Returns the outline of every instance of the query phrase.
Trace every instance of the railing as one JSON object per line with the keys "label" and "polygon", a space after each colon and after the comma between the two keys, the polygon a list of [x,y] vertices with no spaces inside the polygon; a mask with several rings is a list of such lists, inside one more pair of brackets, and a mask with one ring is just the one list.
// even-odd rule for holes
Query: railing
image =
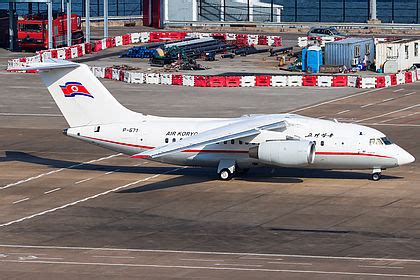
{"label": "railing", "polygon": [[[108,20],[111,21],[120,21],[137,20],[141,20],[143,19],[143,15],[132,15],[130,16],[108,16]],[[103,21],[103,17],[90,17],[90,21]],[[85,17],[82,17],[82,22],[86,21],[85,20]]]}
{"label": "railing", "polygon": [[192,26],[217,27],[228,26],[236,26],[265,27],[273,27],[296,28],[309,28],[319,26],[330,26],[335,27],[341,29],[365,29],[369,28],[388,29],[403,29],[420,30],[420,24],[410,24],[388,23],[373,24],[363,23],[331,23],[321,22],[323,23],[315,22],[279,22],[281,23],[268,22],[230,21],[168,21],[164,24],[169,27]]}

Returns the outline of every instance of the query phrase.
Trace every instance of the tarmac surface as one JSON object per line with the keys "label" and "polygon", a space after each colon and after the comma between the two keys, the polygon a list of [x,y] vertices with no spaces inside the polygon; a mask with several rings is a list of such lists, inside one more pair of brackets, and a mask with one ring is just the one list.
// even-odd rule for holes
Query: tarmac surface
{"label": "tarmac surface", "polygon": [[[393,279],[420,278],[420,171],[418,163],[384,171],[382,180],[375,182],[368,180],[370,171],[324,171],[293,169],[257,169],[226,183],[219,181],[214,169],[180,167],[133,159],[62,135],[61,131],[67,124],[36,74],[9,73],[0,71],[0,219],[0,279],[228,279]],[[191,88],[126,84],[116,81],[102,80],[120,102],[131,109],[145,113],[168,116],[236,116],[249,113],[268,113],[295,112],[303,115],[356,122],[378,128],[416,157],[420,159],[420,100],[418,83],[378,90],[302,88]]]}

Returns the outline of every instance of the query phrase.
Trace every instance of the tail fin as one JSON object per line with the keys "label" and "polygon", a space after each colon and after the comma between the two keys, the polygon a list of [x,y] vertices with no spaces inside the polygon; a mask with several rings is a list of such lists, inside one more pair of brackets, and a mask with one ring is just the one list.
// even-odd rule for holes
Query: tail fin
{"label": "tail fin", "polygon": [[112,123],[131,120],[142,115],[129,110],[119,103],[93,74],[89,69],[87,65],[61,60],[51,60],[45,63],[34,64],[29,67],[16,70],[39,70],[41,76],[50,93],[64,116],[70,127]]}

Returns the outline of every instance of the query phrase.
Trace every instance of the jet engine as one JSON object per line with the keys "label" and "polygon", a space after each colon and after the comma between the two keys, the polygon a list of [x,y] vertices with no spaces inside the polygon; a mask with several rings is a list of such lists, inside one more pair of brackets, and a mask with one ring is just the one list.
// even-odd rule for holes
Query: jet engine
{"label": "jet engine", "polygon": [[296,167],[305,166],[313,163],[315,158],[315,146],[314,142],[303,140],[286,140],[282,141],[272,141],[264,142],[255,147],[251,147],[249,151],[249,156],[259,160],[263,163],[273,165],[288,167]]}

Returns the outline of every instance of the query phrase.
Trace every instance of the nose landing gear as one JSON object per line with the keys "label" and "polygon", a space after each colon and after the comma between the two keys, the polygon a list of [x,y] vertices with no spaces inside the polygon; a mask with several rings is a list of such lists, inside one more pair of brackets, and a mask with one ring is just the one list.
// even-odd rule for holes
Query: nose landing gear
{"label": "nose landing gear", "polygon": [[373,169],[371,176],[371,180],[375,181],[379,181],[381,178],[381,169],[375,168],[377,169]]}

